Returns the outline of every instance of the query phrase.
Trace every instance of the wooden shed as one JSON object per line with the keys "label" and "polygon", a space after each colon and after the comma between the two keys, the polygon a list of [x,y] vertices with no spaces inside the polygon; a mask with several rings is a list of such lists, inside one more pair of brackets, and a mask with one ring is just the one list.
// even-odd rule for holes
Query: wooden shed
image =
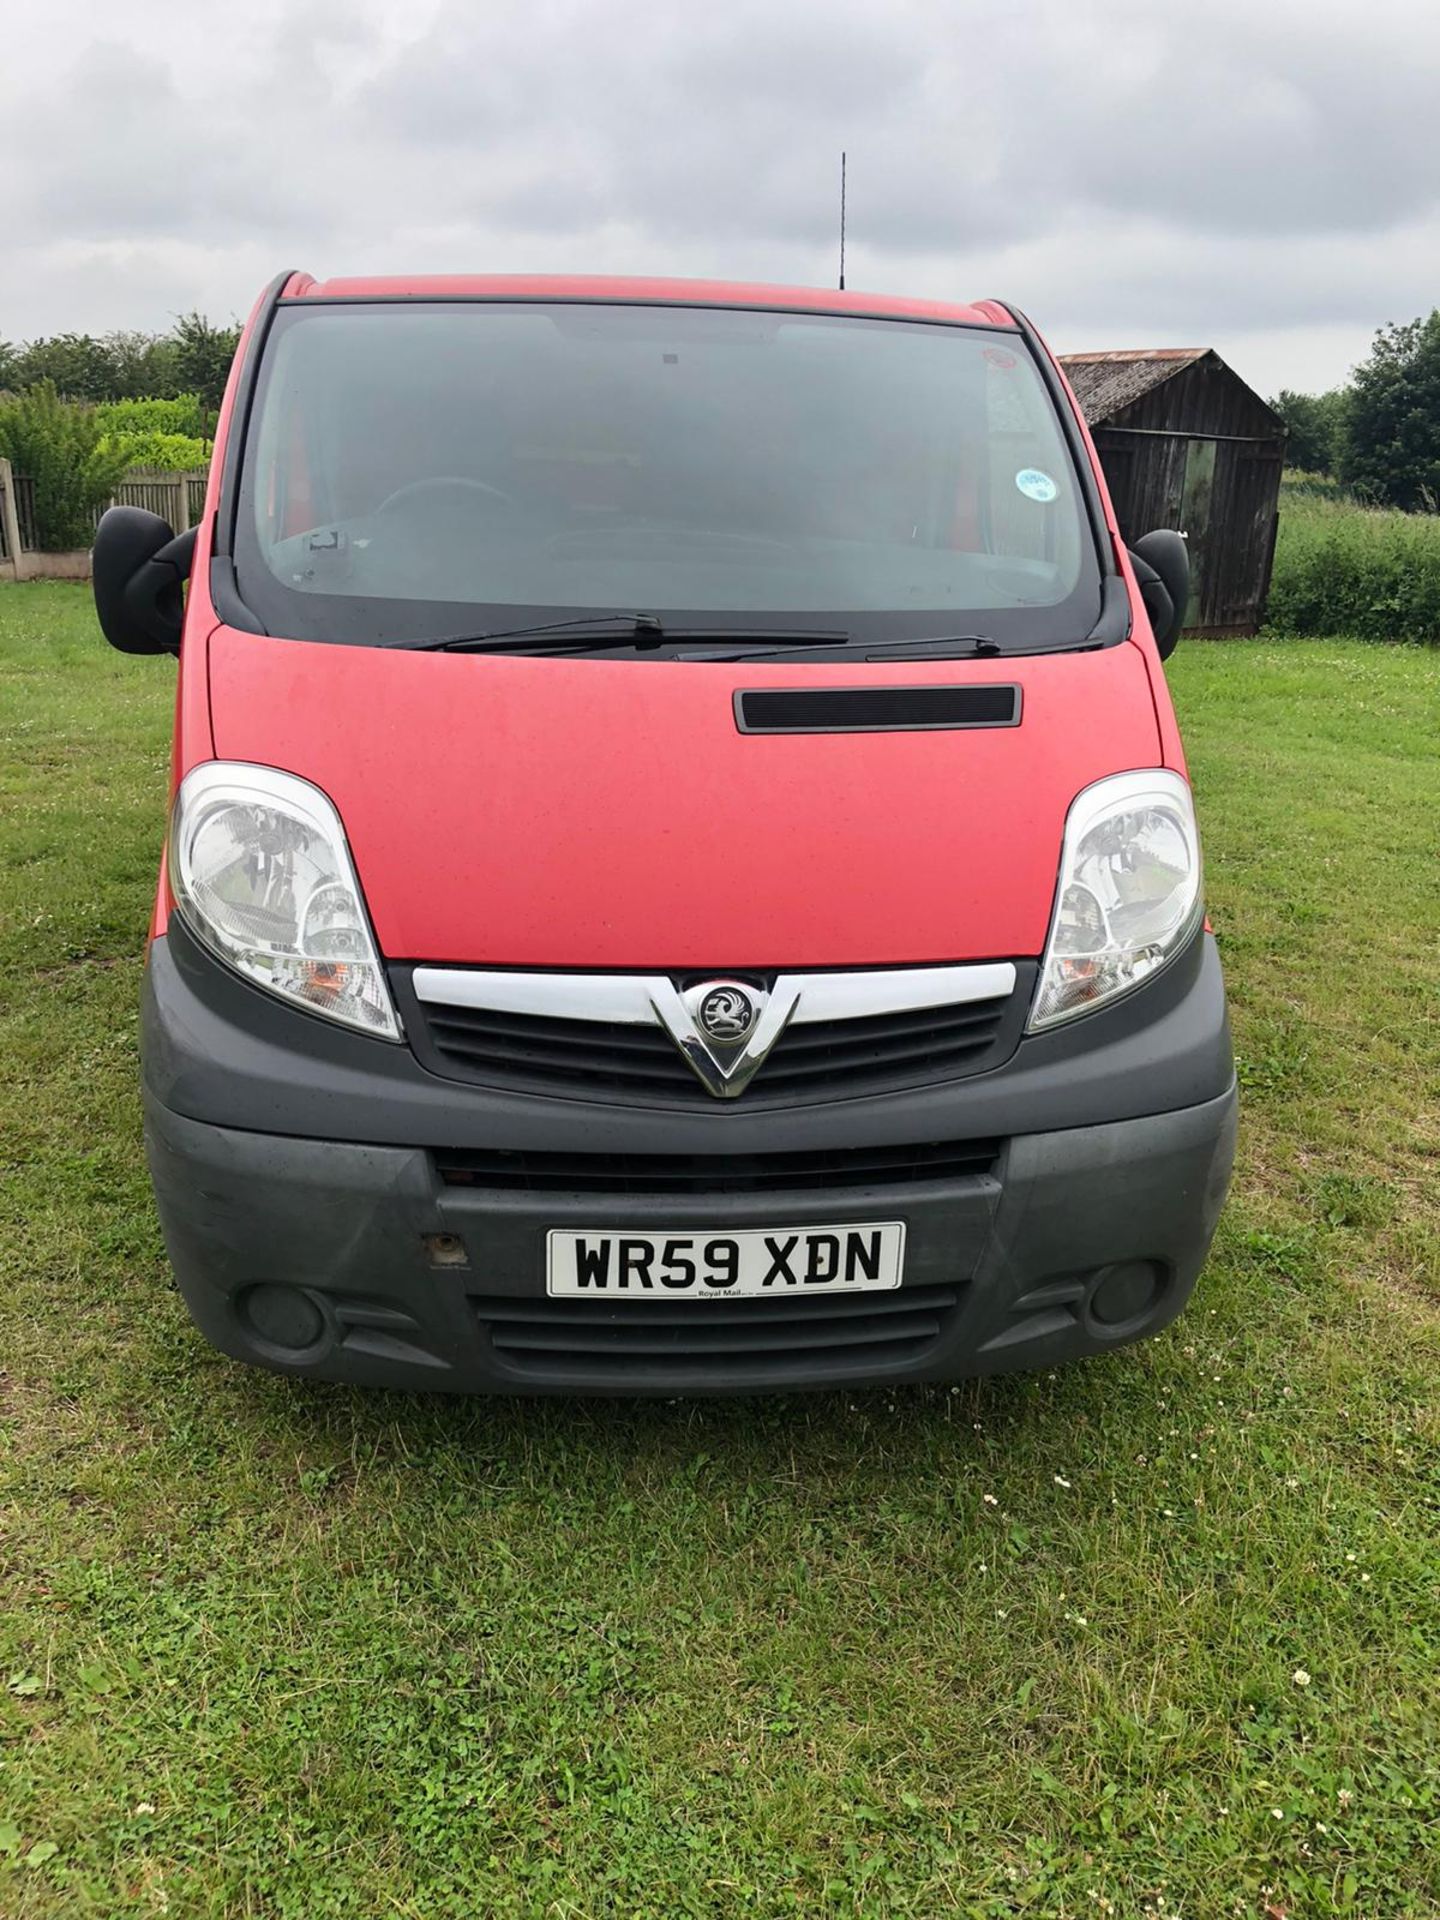
{"label": "wooden shed", "polygon": [[1176,528],[1189,538],[1192,585],[1185,629],[1212,634],[1252,634],[1263,620],[1273,561],[1279,491],[1286,430],[1279,416],[1210,348],[1106,351],[1060,357],[1095,439],[1124,537],[1131,541],[1156,528]]}

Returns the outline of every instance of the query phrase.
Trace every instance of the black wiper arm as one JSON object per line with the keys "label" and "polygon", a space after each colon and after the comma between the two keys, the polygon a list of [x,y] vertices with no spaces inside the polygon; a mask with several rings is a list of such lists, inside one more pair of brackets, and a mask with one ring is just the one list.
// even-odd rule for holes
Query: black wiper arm
{"label": "black wiper arm", "polygon": [[631,636],[637,645],[659,645],[664,637],[664,628],[658,617],[650,613],[616,611],[577,616],[560,621],[468,634],[445,636],[398,644],[421,650],[460,651],[510,651],[512,641],[535,638],[543,647],[550,645],[549,636],[570,632],[605,639],[606,645],[616,643],[606,630],[615,629],[620,639]]}
{"label": "black wiper arm", "polygon": [[[805,645],[828,644],[841,656],[867,661],[878,659],[900,660],[954,657],[968,658],[998,655],[1004,651],[999,642],[987,635],[971,634],[925,636],[904,640],[884,641],[871,644],[853,643],[838,647],[833,639],[818,636]],[[796,646],[789,645],[779,649],[763,649],[747,648],[725,657],[734,661],[783,659],[802,649]]]}
{"label": "black wiper arm", "polygon": [[[658,648],[668,640],[682,640],[688,645],[734,647],[738,637],[734,628],[706,629],[666,629],[658,617],[648,613],[619,613],[582,616],[558,622],[394,644],[414,649],[464,652],[557,653],[599,651],[627,644],[645,650]],[[843,631],[792,630],[774,629],[758,636],[762,641],[785,640],[788,650],[813,646],[844,647],[851,637]]]}
{"label": "black wiper arm", "polygon": [[970,633],[928,636],[913,639],[882,642],[866,650],[866,657],[911,658],[946,657],[953,653],[962,657],[1000,655],[1004,650],[1000,643],[989,635]]}

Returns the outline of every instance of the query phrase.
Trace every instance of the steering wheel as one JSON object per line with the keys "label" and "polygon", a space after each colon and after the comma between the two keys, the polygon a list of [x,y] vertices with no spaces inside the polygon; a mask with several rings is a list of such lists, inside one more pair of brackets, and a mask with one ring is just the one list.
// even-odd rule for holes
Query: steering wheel
{"label": "steering wheel", "polygon": [[376,515],[384,514],[400,503],[420,498],[428,492],[461,489],[483,494],[510,506],[520,505],[514,496],[495,486],[471,477],[442,475],[418,479],[401,486],[384,499],[375,510]]}

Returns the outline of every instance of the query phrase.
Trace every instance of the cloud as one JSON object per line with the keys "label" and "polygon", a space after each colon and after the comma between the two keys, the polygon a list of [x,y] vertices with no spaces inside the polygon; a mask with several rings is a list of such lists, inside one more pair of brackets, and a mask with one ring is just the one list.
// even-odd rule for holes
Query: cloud
{"label": "cloud", "polygon": [[1150,0],[729,0],[725,6],[679,7],[636,0],[428,0],[256,0],[239,10],[212,0],[153,0],[128,15],[96,0],[58,0],[7,25],[0,118],[7,127],[6,246],[0,257],[0,336],[163,322],[178,306],[236,313],[278,265],[321,271],[442,269],[652,271],[826,282],[835,268],[839,149],[850,151],[851,283],[958,296],[995,291],[1018,299],[1064,344],[1245,343],[1250,377],[1269,387],[1339,378],[1379,322],[1429,309],[1440,228],[1440,144],[1429,136],[1440,66],[1440,11],[1384,0],[1353,11],[1302,0]]}

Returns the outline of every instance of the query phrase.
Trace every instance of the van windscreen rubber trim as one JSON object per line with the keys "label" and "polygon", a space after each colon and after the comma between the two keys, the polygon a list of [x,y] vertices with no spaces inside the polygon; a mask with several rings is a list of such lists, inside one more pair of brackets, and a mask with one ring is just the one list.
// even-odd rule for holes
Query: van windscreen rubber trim
{"label": "van windscreen rubber trim", "polygon": [[736,690],[733,707],[738,731],[749,734],[786,734],[1015,727],[1020,724],[1022,704],[1021,688],[1014,684],[770,689]]}

